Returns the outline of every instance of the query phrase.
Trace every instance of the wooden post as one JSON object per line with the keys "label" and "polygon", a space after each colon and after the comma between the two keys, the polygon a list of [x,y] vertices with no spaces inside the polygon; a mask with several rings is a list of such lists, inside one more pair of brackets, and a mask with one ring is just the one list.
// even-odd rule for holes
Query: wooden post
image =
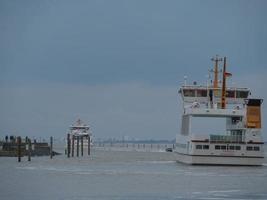
{"label": "wooden post", "polygon": [[83,136],[81,136],[81,156],[83,156]]}
{"label": "wooden post", "polygon": [[53,157],[53,137],[50,137],[50,159],[54,158]]}
{"label": "wooden post", "polygon": [[77,149],[76,156],[79,157],[79,137],[81,136],[77,136],[76,144],[77,146],[77,148],[76,151]]}
{"label": "wooden post", "polygon": [[31,161],[31,154],[32,148],[31,141],[32,140],[28,139],[28,161]]}
{"label": "wooden post", "polygon": [[70,134],[67,134],[67,156],[69,159],[70,155]]}
{"label": "wooden post", "polygon": [[18,155],[17,154],[18,158],[18,162],[21,162],[21,137],[19,136],[17,139],[18,145],[17,149],[18,147],[17,151]]}
{"label": "wooden post", "polygon": [[90,143],[90,136],[88,134],[88,155],[90,155],[90,146],[91,148]]}
{"label": "wooden post", "polygon": [[72,152],[72,157],[74,157],[74,149],[75,147],[74,146],[74,142],[75,138],[73,134],[72,136],[72,150],[71,148]]}

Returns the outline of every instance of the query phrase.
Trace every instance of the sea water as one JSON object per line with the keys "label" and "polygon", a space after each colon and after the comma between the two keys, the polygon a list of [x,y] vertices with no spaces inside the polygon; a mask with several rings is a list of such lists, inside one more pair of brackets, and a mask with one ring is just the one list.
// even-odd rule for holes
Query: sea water
{"label": "sea water", "polygon": [[28,162],[26,157],[22,157],[22,162],[18,163],[16,158],[0,158],[0,200],[49,200],[53,199],[58,200],[85,200],[89,199],[100,200],[107,200],[111,199],[118,200],[155,200],[164,199],[168,200],[189,199],[267,199],[267,160],[263,166],[257,167],[227,166],[194,166],[182,164],[175,161],[175,153],[158,151],[143,151],[135,149],[92,148],[91,156],[75,157],[67,158],[64,154],[51,159],[47,156],[41,157],[32,157],[32,161]]}

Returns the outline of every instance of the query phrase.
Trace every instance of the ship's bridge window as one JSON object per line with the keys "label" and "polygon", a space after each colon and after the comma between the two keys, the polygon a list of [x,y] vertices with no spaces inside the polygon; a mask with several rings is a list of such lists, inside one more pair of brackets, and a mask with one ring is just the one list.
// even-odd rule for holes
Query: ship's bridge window
{"label": "ship's bridge window", "polygon": [[202,145],[196,145],[196,149],[202,149]]}
{"label": "ship's bridge window", "polygon": [[207,90],[201,89],[199,90],[197,90],[197,97],[207,97]]}
{"label": "ship's bridge window", "polygon": [[247,98],[248,96],[248,91],[236,91],[236,98]]}
{"label": "ship's bridge window", "polygon": [[230,98],[234,98],[235,96],[235,91],[231,90],[227,90],[226,95],[226,97]]}
{"label": "ship's bridge window", "polygon": [[195,97],[195,90],[191,89],[184,89],[183,92],[184,96],[187,97]]}

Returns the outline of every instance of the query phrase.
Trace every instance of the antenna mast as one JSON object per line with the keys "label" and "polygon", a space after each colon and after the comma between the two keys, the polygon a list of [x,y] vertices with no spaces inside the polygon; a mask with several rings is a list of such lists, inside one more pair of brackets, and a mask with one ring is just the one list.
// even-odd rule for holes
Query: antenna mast
{"label": "antenna mast", "polygon": [[222,58],[221,58],[217,55],[211,59],[214,63],[214,71],[213,69],[214,74],[213,87],[216,92],[218,88],[218,74],[219,72],[218,67],[218,63],[222,61]]}
{"label": "antenna mast", "polygon": [[226,57],[224,57],[223,73],[223,79],[222,88],[221,103],[221,108],[224,109],[225,109],[226,105]]}

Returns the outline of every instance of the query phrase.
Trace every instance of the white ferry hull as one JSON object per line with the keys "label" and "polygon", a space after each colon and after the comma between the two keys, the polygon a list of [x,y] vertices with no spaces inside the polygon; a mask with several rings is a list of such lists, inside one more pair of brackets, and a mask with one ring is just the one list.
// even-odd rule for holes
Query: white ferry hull
{"label": "white ferry hull", "polygon": [[194,165],[225,165],[252,166],[259,166],[263,164],[264,160],[264,158],[262,157],[246,157],[226,156],[209,156],[193,155],[183,154],[176,152],[177,156],[177,161],[182,163]]}

